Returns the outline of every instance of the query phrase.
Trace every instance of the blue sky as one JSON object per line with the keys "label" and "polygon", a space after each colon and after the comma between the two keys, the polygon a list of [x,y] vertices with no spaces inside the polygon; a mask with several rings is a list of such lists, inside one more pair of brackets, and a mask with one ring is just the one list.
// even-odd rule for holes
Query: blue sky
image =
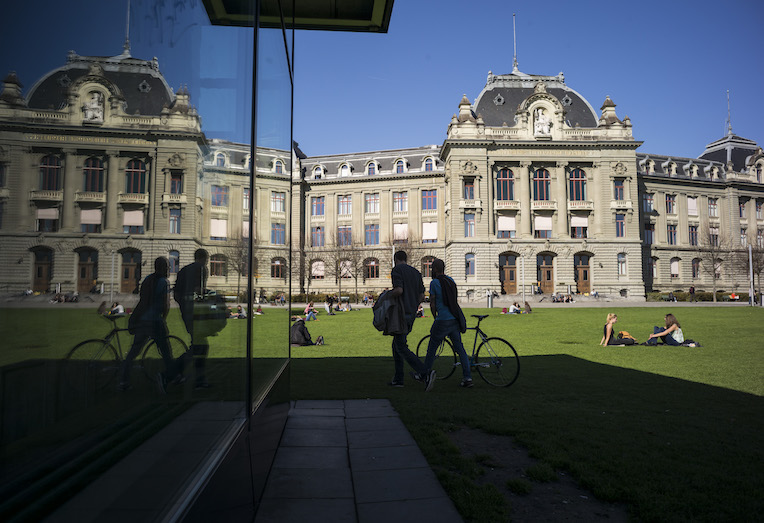
{"label": "blue sky", "polygon": [[[759,25],[764,18],[764,3],[758,0],[609,2],[599,1],[510,2],[497,0],[396,0],[389,32],[381,35],[302,31],[296,37],[295,138],[308,155],[345,153],[442,143],[448,123],[463,93],[473,102],[484,85],[487,73],[504,74],[512,69],[512,12],[517,13],[519,70],[529,74],[555,75],[563,70],[567,82],[597,109],[608,94],[618,106],[617,114],[631,117],[635,139],[645,141],[639,151],[692,158],[701,154],[706,144],[723,136],[727,116],[726,89],[730,89],[733,132],[764,145],[764,46]],[[134,0],[131,33],[134,57],[159,59],[160,67],[172,88],[188,83],[208,135],[247,142],[250,134],[246,128],[249,72],[248,30],[208,27],[198,0]],[[9,4],[0,25],[0,75],[15,69],[27,89],[44,73],[64,64],[69,48],[83,55],[119,55],[124,37],[125,1],[78,0],[76,10],[51,1]],[[277,118],[284,113],[284,90],[277,86],[285,71],[277,71],[261,98],[261,109]],[[274,58],[278,56],[278,38],[268,37]],[[283,124],[275,134],[284,137]]]}

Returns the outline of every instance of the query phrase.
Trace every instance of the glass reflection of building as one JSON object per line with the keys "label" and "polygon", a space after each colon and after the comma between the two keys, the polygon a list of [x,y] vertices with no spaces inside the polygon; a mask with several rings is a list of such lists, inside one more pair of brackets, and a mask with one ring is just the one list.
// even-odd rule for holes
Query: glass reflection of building
{"label": "glass reflection of building", "polygon": [[[169,384],[166,395],[159,393],[156,375],[165,368],[155,344],[145,346],[134,361],[128,386],[121,386],[119,367],[133,340],[126,329],[127,317],[96,314],[118,301],[129,313],[138,305],[140,284],[153,270],[155,258],[168,258],[170,286],[201,247],[209,252],[203,287],[241,302],[251,312],[261,273],[282,281],[281,290],[288,292],[291,237],[292,105],[292,7],[284,5],[285,18],[268,2],[255,24],[250,3],[210,2],[164,4],[132,3],[131,19],[151,22],[151,36],[137,23],[133,40],[116,56],[82,56],[70,51],[64,65],[49,72],[26,91],[13,73],[5,78],[0,100],[0,226],[3,293],[11,297],[13,305],[0,307],[0,403],[3,415],[0,433],[1,519],[102,520],[134,513],[138,519],[205,520],[210,498],[220,512],[236,505],[251,521],[287,415],[289,375],[288,313],[283,308],[259,317],[255,327],[250,317],[229,322],[210,339],[205,368],[210,388],[194,387],[195,361],[185,365],[186,382]],[[297,13],[299,28],[386,32],[393,2],[355,2],[346,21],[328,12]],[[269,209],[278,219],[277,240],[267,262],[258,263],[251,252],[252,239],[270,234],[271,223],[257,223],[254,210]],[[160,70],[158,59],[145,60],[131,56],[138,47],[149,56],[171,53],[174,62],[191,64],[183,85],[173,90]],[[192,341],[173,297],[167,323],[176,357]],[[244,134],[252,143],[214,152],[210,144]],[[203,126],[192,101],[215,105],[221,110]],[[278,184],[264,176],[261,184],[255,173],[265,169],[272,171]],[[204,58],[213,53],[226,57],[213,64]],[[220,483],[233,476],[242,479],[233,486]],[[221,488],[228,492],[226,502],[216,496]],[[258,92],[269,104],[257,105]]]}

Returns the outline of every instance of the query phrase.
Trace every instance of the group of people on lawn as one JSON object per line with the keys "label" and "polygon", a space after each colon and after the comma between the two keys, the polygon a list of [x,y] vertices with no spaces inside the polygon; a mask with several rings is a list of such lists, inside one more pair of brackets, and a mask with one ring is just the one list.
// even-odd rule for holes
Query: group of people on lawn
{"label": "group of people on lawn", "polygon": [[[681,346],[685,340],[681,326],[675,316],[669,313],[664,318],[665,323],[664,327],[655,326],[652,333],[642,345],[657,345],[660,339],[664,344],[672,346]],[[603,328],[603,336],[600,343],[601,346],[618,346],[633,345],[637,344],[637,340],[625,331],[615,332],[615,325],[618,320],[618,316],[613,313],[608,313],[606,323]]]}

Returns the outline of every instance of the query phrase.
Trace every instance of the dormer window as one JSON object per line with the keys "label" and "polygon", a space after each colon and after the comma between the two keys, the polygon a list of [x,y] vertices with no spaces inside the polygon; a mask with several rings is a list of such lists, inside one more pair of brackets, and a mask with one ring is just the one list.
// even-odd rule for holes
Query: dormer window
{"label": "dormer window", "polygon": [[425,172],[429,172],[433,171],[433,167],[434,163],[432,158],[427,158],[424,163],[424,170]]}
{"label": "dormer window", "polygon": [[320,165],[313,168],[313,178],[316,179],[320,179],[322,178],[323,170]]}
{"label": "dormer window", "polygon": [[283,174],[283,162],[279,160],[276,160],[274,164],[274,169],[276,174]]}
{"label": "dormer window", "polygon": [[404,173],[404,161],[402,160],[398,160],[395,165],[395,172],[399,174],[402,173]]}
{"label": "dormer window", "polygon": [[375,162],[370,162],[367,166],[367,175],[375,175],[377,171]]}
{"label": "dormer window", "polygon": [[348,164],[343,164],[340,168],[340,176],[343,177],[350,176],[350,168]]}
{"label": "dormer window", "polygon": [[225,167],[226,163],[226,159],[225,154],[221,153],[217,153],[215,157],[215,166],[220,167]]}

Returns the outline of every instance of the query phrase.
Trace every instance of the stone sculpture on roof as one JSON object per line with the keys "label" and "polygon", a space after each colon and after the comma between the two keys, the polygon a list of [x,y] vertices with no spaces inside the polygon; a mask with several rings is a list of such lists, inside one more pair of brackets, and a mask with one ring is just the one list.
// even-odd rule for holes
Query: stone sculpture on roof
{"label": "stone sculpture on roof", "polygon": [[84,115],[84,121],[92,123],[103,123],[104,118],[103,95],[99,92],[95,91],[90,93],[89,98],[83,107]]}
{"label": "stone sculpture on roof", "polygon": [[550,118],[546,114],[546,110],[540,107],[535,110],[534,115],[534,134],[537,136],[549,136],[551,132],[552,123]]}

